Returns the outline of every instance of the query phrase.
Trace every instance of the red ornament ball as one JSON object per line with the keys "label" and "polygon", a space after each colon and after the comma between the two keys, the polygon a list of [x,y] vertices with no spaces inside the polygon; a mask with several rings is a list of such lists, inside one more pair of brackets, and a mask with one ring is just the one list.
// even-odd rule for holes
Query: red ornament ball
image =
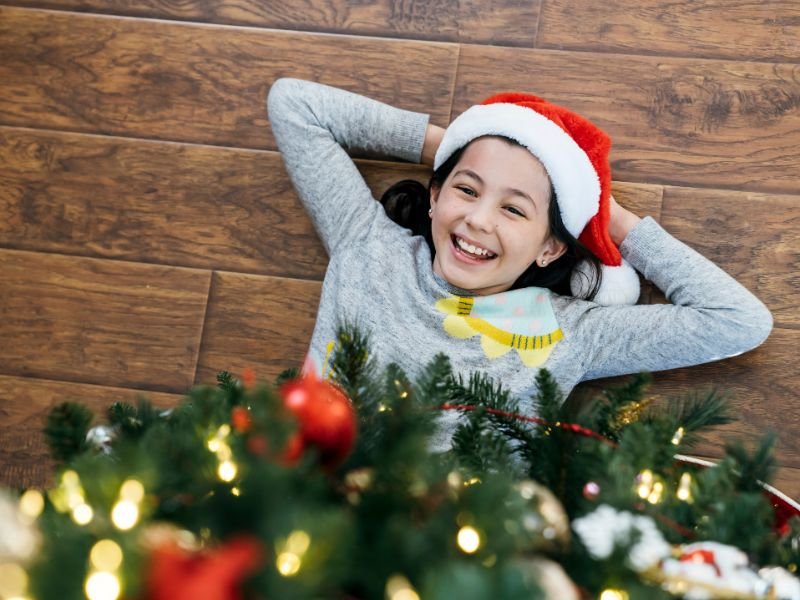
{"label": "red ornament ball", "polygon": [[292,438],[287,459],[298,458],[307,447],[315,447],[319,453],[322,464],[328,467],[334,467],[340,464],[349,456],[355,442],[357,417],[352,403],[340,388],[331,382],[320,379],[312,373],[286,383],[279,390],[286,408],[295,415],[299,422],[298,439]]}

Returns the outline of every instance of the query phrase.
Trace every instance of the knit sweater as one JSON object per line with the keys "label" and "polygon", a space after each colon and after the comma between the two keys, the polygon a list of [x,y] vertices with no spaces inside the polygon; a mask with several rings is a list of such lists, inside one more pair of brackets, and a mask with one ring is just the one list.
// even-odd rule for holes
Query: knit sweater
{"label": "knit sweater", "polygon": [[[367,186],[349,155],[391,157],[419,163],[429,115],[399,109],[366,97],[316,83],[292,79],[278,79],[269,90],[268,111],[272,129],[288,173],[330,257],[309,352],[318,370],[324,372],[340,323],[355,324],[370,337],[372,358],[381,366],[395,362],[413,377],[439,353],[448,355],[455,373],[485,372],[520,399],[523,410],[534,415],[535,376],[540,368],[547,368],[566,396],[581,380],[690,366],[738,355],[762,343],[772,329],[772,315],[758,299],[717,266],[669,234],[649,216],[633,228],[620,246],[622,257],[663,292],[671,304],[620,306],[606,306],[554,293],[545,288],[527,288],[479,297],[449,284],[433,272],[431,252],[425,241],[390,220]],[[436,445],[446,447],[458,419],[451,415],[444,417]]]}

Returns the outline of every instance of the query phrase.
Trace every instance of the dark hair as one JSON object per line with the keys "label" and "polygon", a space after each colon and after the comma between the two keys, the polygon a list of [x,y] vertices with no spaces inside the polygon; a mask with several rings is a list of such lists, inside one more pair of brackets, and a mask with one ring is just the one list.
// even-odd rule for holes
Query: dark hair
{"label": "dark hair", "polygon": [[[548,215],[550,235],[566,245],[567,250],[560,258],[542,268],[535,261],[521,274],[510,288],[515,289],[534,286],[547,288],[559,294],[570,295],[570,277],[576,264],[584,259],[589,265],[588,273],[580,273],[576,276],[588,278],[583,288],[589,290],[585,298],[591,300],[596,294],[601,282],[600,261],[589,249],[566,230],[562,220],[555,190],[551,182]],[[430,192],[435,187],[441,188],[466,148],[468,144],[455,152],[432,174],[427,187],[415,180],[408,179],[397,182],[385,191],[380,200],[388,216],[399,225],[411,230],[412,234],[423,236],[431,250],[431,256],[435,254],[428,211],[430,207]],[[501,136],[496,136],[514,145],[521,145],[514,140]]]}

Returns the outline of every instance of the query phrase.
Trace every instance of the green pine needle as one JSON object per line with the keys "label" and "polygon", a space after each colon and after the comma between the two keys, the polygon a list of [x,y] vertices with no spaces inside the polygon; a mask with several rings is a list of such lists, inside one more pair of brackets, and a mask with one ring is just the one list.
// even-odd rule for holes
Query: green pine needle
{"label": "green pine needle", "polygon": [[53,457],[58,461],[67,462],[88,449],[86,438],[94,415],[88,408],[80,404],[71,402],[65,402],[54,407],[49,413],[44,431],[47,443]]}

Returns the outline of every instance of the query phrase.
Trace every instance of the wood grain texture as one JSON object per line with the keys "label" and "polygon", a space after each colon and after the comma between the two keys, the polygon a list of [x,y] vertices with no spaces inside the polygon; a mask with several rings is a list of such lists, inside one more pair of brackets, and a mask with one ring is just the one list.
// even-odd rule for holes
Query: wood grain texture
{"label": "wood grain texture", "polygon": [[0,124],[255,148],[273,148],[264,106],[269,86],[276,78],[287,75],[329,83],[410,109],[431,112],[436,120],[445,122],[449,113],[458,46],[446,44],[310,34],[188,24],[0,7]]}
{"label": "wood grain texture", "polygon": [[179,2],[148,0],[126,3],[113,0],[13,0],[7,4],[22,6],[103,13],[152,18],[193,21],[283,29],[373,36],[533,47],[541,0],[372,0],[367,2],[348,0],[284,0],[280,2],[260,2],[256,0],[190,0]]}
{"label": "wood grain texture", "polygon": [[718,61],[484,47],[464,45],[460,56],[453,111],[454,116],[491,94],[510,88],[538,93],[593,120],[610,134],[614,142],[611,155],[614,178],[629,181],[791,193],[800,191],[796,174],[800,171],[800,66],[794,64]]}
{"label": "wood grain texture", "polygon": [[662,224],[674,235],[723,268],[762,299],[772,311],[776,325],[800,329],[800,302],[797,297],[800,279],[800,196],[777,195],[685,188],[665,187]]}
{"label": "wood grain texture", "polygon": [[545,1],[542,9],[537,47],[602,52],[617,52],[695,57],[712,57],[738,60],[797,61],[800,57],[800,4],[791,0],[707,0],[696,2],[653,0],[613,0],[600,3],[591,0]]}
{"label": "wood grain texture", "polygon": [[195,383],[213,384],[217,373],[224,370],[239,374],[247,367],[252,368],[260,379],[272,380],[285,369],[300,366],[308,348],[315,320],[321,286],[319,282],[281,278],[219,272],[215,272],[213,276],[207,316]]}
{"label": "wood grain texture", "polygon": [[[665,406],[671,402],[714,390],[727,395],[731,403],[731,415],[737,420],[733,423],[716,428],[704,434],[703,440],[691,453],[714,457],[722,456],[725,439],[740,439],[751,444],[770,429],[778,434],[777,456],[782,466],[800,468],[800,441],[796,434],[800,425],[800,414],[796,409],[800,395],[800,375],[793,367],[800,338],[799,330],[776,328],[763,345],[752,351],[736,357],[693,367],[653,373],[653,381],[646,395],[656,401],[655,407]],[[569,402],[583,402],[582,394],[620,384],[620,378],[609,378],[582,383]]]}
{"label": "wood grain texture", "polygon": [[210,278],[209,272],[168,267],[10,250],[0,250],[0,340],[0,373],[6,374],[180,393],[191,385],[197,358]]}
{"label": "wood grain texture", "polygon": [[47,487],[53,472],[54,463],[50,458],[43,432],[49,410],[62,402],[72,401],[81,403],[94,412],[97,424],[106,422],[105,411],[114,402],[136,403],[138,397],[145,396],[154,406],[166,408],[176,405],[181,397],[177,395],[111,387],[0,375],[0,484],[14,488]]}

